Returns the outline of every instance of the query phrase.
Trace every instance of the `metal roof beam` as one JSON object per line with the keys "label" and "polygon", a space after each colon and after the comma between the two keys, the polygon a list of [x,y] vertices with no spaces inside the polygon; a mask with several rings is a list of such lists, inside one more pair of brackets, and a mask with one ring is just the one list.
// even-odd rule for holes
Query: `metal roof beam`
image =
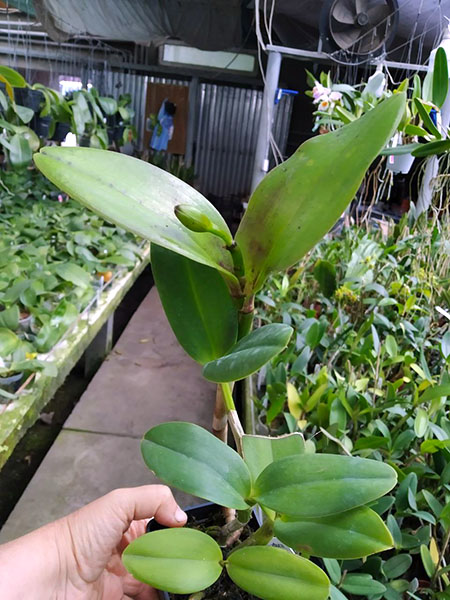
{"label": "metal roof beam", "polygon": [[[270,44],[265,46],[265,49],[270,52],[276,52],[282,54],[283,56],[301,60],[317,62],[321,62],[333,64],[334,62],[332,55],[318,51],[312,51]],[[363,64],[377,65],[381,63],[389,68],[398,69],[403,69],[415,71],[428,71],[427,65],[382,60],[381,58],[374,58]]]}

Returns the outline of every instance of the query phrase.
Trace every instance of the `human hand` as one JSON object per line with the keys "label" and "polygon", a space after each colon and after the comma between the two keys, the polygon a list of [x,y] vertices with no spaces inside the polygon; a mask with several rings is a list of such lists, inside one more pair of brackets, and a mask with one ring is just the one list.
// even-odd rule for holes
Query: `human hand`
{"label": "human hand", "polygon": [[129,543],[144,533],[148,518],[154,516],[159,523],[172,527],[183,526],[186,521],[186,515],[177,505],[169,488],[161,485],[151,485],[134,488],[115,490],[66,517],[0,547],[0,588],[2,592],[2,600],[63,600],[125,600],[131,598],[138,600],[157,600],[157,595],[154,590],[134,579],[125,569],[121,561],[121,554]]}

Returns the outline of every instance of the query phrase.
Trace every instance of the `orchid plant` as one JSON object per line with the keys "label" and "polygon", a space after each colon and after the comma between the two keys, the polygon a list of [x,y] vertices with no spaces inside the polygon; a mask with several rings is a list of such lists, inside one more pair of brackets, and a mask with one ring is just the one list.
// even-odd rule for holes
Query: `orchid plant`
{"label": "orchid plant", "polygon": [[423,81],[417,73],[412,80],[406,79],[394,90],[388,89],[385,74],[381,71],[377,71],[369,77],[368,81],[354,86],[333,82],[329,73],[321,72],[318,80],[307,70],[307,80],[312,89],[306,92],[316,106],[313,131],[324,133],[335,130],[359,118],[375,107],[380,102],[396,93],[404,92],[408,93],[404,114],[398,125],[397,130],[382,154],[390,157],[407,154],[417,157],[424,157],[443,154],[450,150],[449,132],[443,128],[441,110],[447,97],[449,76],[447,55],[443,48],[439,48],[436,53],[432,70],[428,71]]}
{"label": "orchid plant", "polygon": [[[129,545],[122,557],[126,568],[138,579],[175,594],[190,594],[210,586],[225,569],[235,584],[256,597],[269,600],[327,600],[330,584],[325,574],[308,557],[362,557],[394,545],[390,533],[378,516],[367,505],[396,485],[396,471],[382,462],[344,456],[307,454],[301,434],[273,438],[245,435],[235,408],[232,391],[234,382],[253,374],[286,347],[293,332],[289,325],[271,324],[252,331],[255,293],[262,288],[269,274],[285,270],[303,257],[337,220],[354,195],[368,167],[392,136],[405,110],[405,95],[400,92],[351,124],[325,136],[318,136],[304,143],[291,158],[270,172],[254,192],[234,239],[220,214],[200,193],[168,173],[137,159],[103,150],[80,148],[44,148],[35,157],[36,166],[59,188],[109,220],[151,241],[152,270],[166,315],[181,345],[203,368],[203,377],[218,384],[213,430],[216,436],[193,424],[180,422],[164,423],[147,431],[141,444],[145,464],[166,483],[235,511],[235,519],[225,525],[219,538],[229,542],[229,534],[245,525],[253,508],[258,505],[266,516],[259,529],[235,546],[225,559],[217,542],[205,533],[187,528],[150,532]],[[304,556],[267,545],[274,534]],[[227,420],[235,437],[236,451],[225,445]]]}
{"label": "orchid plant", "polygon": [[386,89],[386,80],[384,74],[378,71],[369,77],[368,81],[354,86],[332,81],[330,73],[321,72],[318,80],[307,70],[307,80],[312,89],[305,92],[312,99],[316,109],[314,113],[315,119],[313,131],[319,130],[322,134],[334,130],[360,117],[375,107],[378,103],[392,95],[390,91]]}

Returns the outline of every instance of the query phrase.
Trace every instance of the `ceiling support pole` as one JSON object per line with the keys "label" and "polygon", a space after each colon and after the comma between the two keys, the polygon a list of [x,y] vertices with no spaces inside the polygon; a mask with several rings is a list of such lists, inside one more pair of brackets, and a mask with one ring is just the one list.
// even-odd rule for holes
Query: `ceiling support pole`
{"label": "ceiling support pole", "polygon": [[193,164],[194,158],[194,148],[198,117],[199,91],[199,77],[193,77],[190,82],[189,86],[188,107],[187,127],[186,142],[185,163],[188,168]]}
{"label": "ceiling support pole", "polygon": [[280,52],[269,51],[266,73],[266,77],[261,114],[259,125],[251,189],[253,191],[264,177],[268,170],[269,166],[269,156],[270,138],[272,127],[275,105],[275,98],[279,82],[279,77],[281,66],[282,56]]}

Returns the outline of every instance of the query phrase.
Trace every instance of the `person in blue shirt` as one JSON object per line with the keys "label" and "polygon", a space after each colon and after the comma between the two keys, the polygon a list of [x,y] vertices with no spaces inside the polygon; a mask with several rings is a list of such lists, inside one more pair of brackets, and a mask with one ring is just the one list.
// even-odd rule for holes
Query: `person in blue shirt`
{"label": "person in blue shirt", "polygon": [[167,150],[168,144],[173,135],[174,127],[174,117],[176,110],[176,105],[167,99],[165,99],[160,108],[157,118],[157,125],[154,129],[150,144],[150,148],[156,151]]}

